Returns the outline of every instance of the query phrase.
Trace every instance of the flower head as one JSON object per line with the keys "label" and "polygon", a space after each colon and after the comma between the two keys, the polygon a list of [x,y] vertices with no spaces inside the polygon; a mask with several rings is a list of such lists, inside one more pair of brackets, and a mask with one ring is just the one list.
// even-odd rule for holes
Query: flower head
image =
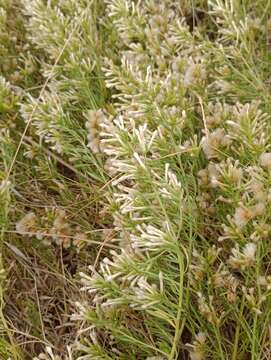
{"label": "flower head", "polygon": [[244,247],[242,251],[241,252],[238,246],[232,249],[232,254],[229,259],[229,263],[231,267],[238,269],[244,270],[246,268],[252,266],[255,260],[256,255],[257,247],[255,243],[249,243],[244,246]]}

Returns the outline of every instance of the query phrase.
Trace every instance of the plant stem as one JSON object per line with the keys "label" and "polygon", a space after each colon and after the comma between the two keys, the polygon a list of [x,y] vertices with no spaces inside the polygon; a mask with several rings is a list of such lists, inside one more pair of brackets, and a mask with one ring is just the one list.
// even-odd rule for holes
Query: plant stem
{"label": "plant stem", "polygon": [[176,320],[175,333],[173,342],[171,352],[169,356],[169,360],[173,360],[177,351],[177,345],[179,341],[182,327],[183,329],[184,322],[184,320],[181,327],[181,323],[182,306],[183,294],[183,280],[184,270],[183,261],[183,257],[180,251],[178,251],[179,272],[180,276],[179,287],[179,293],[178,310]]}

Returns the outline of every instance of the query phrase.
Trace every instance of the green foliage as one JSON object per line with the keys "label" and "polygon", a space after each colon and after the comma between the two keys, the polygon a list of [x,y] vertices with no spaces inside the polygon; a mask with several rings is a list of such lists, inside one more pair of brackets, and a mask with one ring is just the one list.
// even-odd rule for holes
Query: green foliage
{"label": "green foliage", "polygon": [[[3,335],[0,352],[4,359],[88,360],[103,359],[176,360],[181,358],[202,359],[243,359],[264,360],[270,358],[271,285],[270,264],[271,177],[270,78],[270,1],[207,1],[67,0],[11,0],[0,2],[0,55],[4,60],[0,67],[0,143],[1,249],[0,276],[1,296],[0,329]],[[20,293],[26,293],[27,299],[21,300]]]}

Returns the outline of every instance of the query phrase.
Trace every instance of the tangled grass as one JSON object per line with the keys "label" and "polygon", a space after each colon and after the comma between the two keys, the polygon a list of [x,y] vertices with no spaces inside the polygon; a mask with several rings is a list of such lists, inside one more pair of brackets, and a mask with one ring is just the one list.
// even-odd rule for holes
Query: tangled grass
{"label": "tangled grass", "polygon": [[271,41],[271,1],[234,0],[143,0],[1,0],[0,5],[0,151],[1,243],[0,280],[0,358],[4,360],[112,360],[175,360],[179,359],[266,360],[271,359],[271,242],[271,125],[270,89]]}

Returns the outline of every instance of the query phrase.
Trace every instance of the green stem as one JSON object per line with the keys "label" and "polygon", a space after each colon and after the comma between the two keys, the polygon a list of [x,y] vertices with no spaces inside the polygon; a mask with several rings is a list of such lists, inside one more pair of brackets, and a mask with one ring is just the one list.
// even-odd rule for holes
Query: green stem
{"label": "green stem", "polygon": [[[232,360],[237,360],[237,355],[239,341],[240,329],[240,322],[237,322],[237,325],[235,335],[234,346],[232,356]],[[244,303],[244,299],[243,297],[242,301],[240,313],[239,317],[241,318],[241,317],[243,313]]]}
{"label": "green stem", "polygon": [[253,332],[252,343],[251,358],[252,360],[256,360],[258,359],[257,354],[257,330],[258,316],[259,315],[255,314],[253,322]]}
{"label": "green stem", "polygon": [[233,349],[232,360],[236,360],[237,358],[238,345],[239,341],[240,329],[240,325],[238,322],[235,334],[234,347]]}
{"label": "green stem", "polygon": [[179,250],[178,252],[179,271],[180,275],[179,288],[179,293],[178,310],[176,320],[175,333],[172,346],[171,352],[169,356],[168,360],[172,360],[175,358],[175,354],[177,351],[177,344],[179,343],[179,339],[184,325],[184,319],[181,325],[181,321],[182,308],[183,294],[183,276],[184,274],[183,257]]}
{"label": "green stem", "polygon": [[214,326],[214,329],[218,345],[219,352],[220,356],[220,359],[223,360],[225,359],[224,353],[221,345],[221,337],[219,333],[219,330],[217,326]]}

